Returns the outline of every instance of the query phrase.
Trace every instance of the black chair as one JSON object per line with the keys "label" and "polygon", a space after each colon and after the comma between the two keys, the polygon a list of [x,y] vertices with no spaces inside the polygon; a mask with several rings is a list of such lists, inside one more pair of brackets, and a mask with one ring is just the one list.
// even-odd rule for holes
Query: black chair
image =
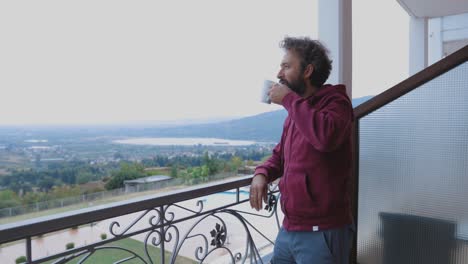
{"label": "black chair", "polygon": [[451,263],[451,252],[455,245],[455,239],[456,225],[454,222],[438,219],[412,215],[400,214],[381,212],[379,214],[382,224],[381,234],[383,238],[383,244],[384,250],[383,254],[384,264],[440,264]]}

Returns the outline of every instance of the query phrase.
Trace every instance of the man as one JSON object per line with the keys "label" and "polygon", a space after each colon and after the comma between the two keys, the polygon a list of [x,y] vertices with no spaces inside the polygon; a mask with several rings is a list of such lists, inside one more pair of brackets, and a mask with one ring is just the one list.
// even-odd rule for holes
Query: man
{"label": "man", "polygon": [[331,61],[328,56],[328,51],[320,42],[305,38],[296,38],[286,37],[280,45],[285,51],[278,75],[279,83],[273,85],[269,92],[270,99],[274,103],[281,105],[289,112],[284,124],[281,140],[274,149],[271,157],[264,163],[256,168],[250,190],[250,205],[257,210],[262,209],[262,200],[266,202],[267,184],[279,178],[280,202],[284,216],[283,225],[276,239],[272,263],[306,263],[323,264],[333,263],[340,264],[348,262],[352,238],[350,205],[348,194],[348,184],[351,174],[351,131],[354,118],[352,106],[344,85],[324,85],[331,71]]}

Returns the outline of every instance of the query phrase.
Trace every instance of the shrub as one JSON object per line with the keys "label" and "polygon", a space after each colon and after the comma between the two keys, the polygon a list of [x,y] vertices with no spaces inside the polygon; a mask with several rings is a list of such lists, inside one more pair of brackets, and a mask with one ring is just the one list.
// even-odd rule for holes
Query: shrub
{"label": "shrub", "polygon": [[27,260],[25,256],[21,256],[17,258],[16,257],[15,263],[18,264],[22,263],[26,263]]}
{"label": "shrub", "polygon": [[106,233],[102,233],[100,236],[102,240],[105,240],[107,238],[107,234]]}
{"label": "shrub", "polygon": [[67,250],[72,249],[76,246],[73,244],[75,243],[71,242],[66,244],[66,248]]}

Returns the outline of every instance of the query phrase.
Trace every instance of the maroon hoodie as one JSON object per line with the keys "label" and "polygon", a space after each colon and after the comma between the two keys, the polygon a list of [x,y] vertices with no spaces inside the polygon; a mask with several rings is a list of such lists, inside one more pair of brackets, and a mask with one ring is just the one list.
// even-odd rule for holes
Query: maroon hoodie
{"label": "maroon hoodie", "polygon": [[351,223],[350,207],[348,193],[348,182],[351,176],[352,155],[351,144],[351,131],[354,118],[352,104],[346,93],[345,85],[325,85],[313,95],[304,99],[292,91],[283,98],[282,103],[288,112],[284,125],[281,140],[274,149],[271,157],[263,164],[256,168],[255,174],[261,173],[265,175],[270,182],[281,177],[279,184],[281,206],[284,214],[283,227],[289,231],[315,231],[340,227]]}

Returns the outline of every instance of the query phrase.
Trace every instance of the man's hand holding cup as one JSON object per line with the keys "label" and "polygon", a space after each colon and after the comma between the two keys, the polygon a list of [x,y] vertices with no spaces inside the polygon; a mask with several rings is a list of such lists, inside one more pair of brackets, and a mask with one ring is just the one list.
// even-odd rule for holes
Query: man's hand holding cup
{"label": "man's hand holding cup", "polygon": [[283,84],[276,83],[274,84],[273,84],[269,92],[269,97],[272,103],[282,105],[282,101],[285,96],[292,91],[290,88]]}

